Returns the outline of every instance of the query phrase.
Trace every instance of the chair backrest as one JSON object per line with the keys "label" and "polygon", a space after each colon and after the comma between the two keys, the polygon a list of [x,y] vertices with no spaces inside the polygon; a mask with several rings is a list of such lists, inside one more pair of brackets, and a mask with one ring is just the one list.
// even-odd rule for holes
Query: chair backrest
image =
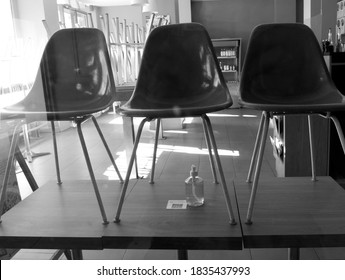
{"label": "chair backrest", "polygon": [[252,32],[249,42],[240,82],[240,99],[245,102],[261,102],[267,104],[285,104],[292,103],[301,104],[311,102],[313,100],[322,99],[325,94],[335,90],[334,86],[332,82],[322,54],[320,45],[311,29],[305,25],[296,23],[265,24],[257,26]]}
{"label": "chair backrest", "polygon": [[60,119],[73,117],[99,111],[108,107],[114,102],[116,92],[111,65],[106,42],[103,34],[100,30],[93,28],[72,28],[57,31],[49,40],[44,50],[40,64],[40,68],[32,89],[23,101],[29,112],[34,111],[33,107],[41,104],[45,109],[49,119]]}
{"label": "chair backrest", "polygon": [[133,107],[146,107],[149,109],[155,108],[159,109],[184,108],[191,106],[207,107],[216,104],[221,104],[225,107],[229,107],[232,103],[232,101],[222,74],[217,61],[212,43],[206,30],[201,24],[193,23],[187,23],[183,24],[175,24],[157,27],[150,34],[145,44],[144,50],[136,86],[130,102]]}

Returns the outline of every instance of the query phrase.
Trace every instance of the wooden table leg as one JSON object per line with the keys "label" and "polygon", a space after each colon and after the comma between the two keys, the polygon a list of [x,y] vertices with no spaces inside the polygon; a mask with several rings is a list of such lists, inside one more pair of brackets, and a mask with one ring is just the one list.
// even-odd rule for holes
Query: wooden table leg
{"label": "wooden table leg", "polygon": [[300,258],[300,248],[289,248],[288,250],[288,254],[289,260],[299,260]]}
{"label": "wooden table leg", "polygon": [[188,260],[188,251],[186,250],[178,250],[178,260]]}
{"label": "wooden table leg", "polygon": [[82,250],[76,249],[72,249],[72,259],[75,260],[83,260],[83,257]]}

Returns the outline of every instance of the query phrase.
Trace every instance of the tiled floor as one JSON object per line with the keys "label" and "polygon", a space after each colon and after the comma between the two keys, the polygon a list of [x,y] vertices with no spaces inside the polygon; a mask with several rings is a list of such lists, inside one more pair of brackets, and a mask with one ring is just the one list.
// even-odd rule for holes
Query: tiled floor
{"label": "tiled floor", "polygon": [[[203,132],[200,119],[189,118],[185,120],[183,129],[178,123],[165,123],[164,135],[167,139],[161,139],[158,148],[158,156],[156,168],[156,180],[164,180],[172,177],[181,179],[182,184],[187,177],[192,163],[198,167],[200,176],[206,178],[212,176],[203,138]],[[233,178],[245,180],[254,143],[260,116],[259,112],[242,109],[235,105],[234,108],[215,113],[209,114],[213,127],[226,178],[229,183]],[[88,174],[75,128],[71,128],[59,133],[57,138],[58,142],[62,180],[73,179],[88,179]],[[241,251],[189,251],[189,259],[225,259],[236,260],[263,259],[270,260],[287,259],[288,253],[287,249],[245,249]],[[98,120],[123,175],[125,176],[126,166],[122,122],[122,118],[112,112],[105,112]],[[102,251],[83,251],[84,259],[177,259],[177,251],[167,250],[104,250]],[[96,178],[107,178],[115,176],[114,171],[109,169],[110,163],[96,134],[91,122],[85,124],[85,135],[91,159],[95,168]],[[147,125],[144,130],[138,154],[139,174],[145,177],[150,173],[154,135],[154,131]],[[56,177],[55,172],[53,154],[36,158],[29,165],[37,181],[40,186]],[[301,259],[345,259],[345,250],[328,248],[318,249],[301,249]],[[55,250],[21,250],[12,259],[49,259]],[[32,151],[37,152],[52,152],[51,134],[47,133],[41,133],[40,139],[32,140]],[[275,176],[275,160],[269,143],[268,142],[262,169],[262,176]],[[26,183],[23,175],[18,169],[18,176],[23,197],[30,194],[30,189]],[[135,124],[138,125],[139,120],[135,120]]]}

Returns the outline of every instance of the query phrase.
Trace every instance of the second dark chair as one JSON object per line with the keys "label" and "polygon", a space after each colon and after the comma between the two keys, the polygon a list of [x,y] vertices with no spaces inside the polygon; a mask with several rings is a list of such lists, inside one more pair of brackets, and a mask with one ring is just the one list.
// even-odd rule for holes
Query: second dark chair
{"label": "second dark chair", "polygon": [[[218,64],[210,38],[206,30],[202,25],[194,23],[185,23],[158,27],[151,32],[146,42],[136,87],[129,101],[120,108],[120,114],[129,117],[144,117],[138,129],[123,188],[116,214],[115,222],[119,222],[122,208],[130,176],[144,124],[152,120],[157,119],[155,144],[154,149],[153,164],[151,172],[151,183],[153,181],[160,118],[174,118],[198,116],[202,118],[206,142],[209,150],[209,155],[213,173],[216,182],[216,174],[214,166],[214,159],[219,173],[231,224],[235,224],[234,216],[229,195],[210,120],[206,114],[212,112],[228,108],[232,105],[232,100]],[[211,150],[213,149],[214,157]]]}

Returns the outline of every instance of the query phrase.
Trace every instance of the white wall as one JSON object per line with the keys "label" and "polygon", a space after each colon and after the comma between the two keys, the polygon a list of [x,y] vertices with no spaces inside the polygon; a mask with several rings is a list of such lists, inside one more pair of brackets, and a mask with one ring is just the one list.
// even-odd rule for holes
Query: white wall
{"label": "white wall", "polygon": [[[98,10],[99,15],[105,16],[106,13],[110,14],[109,15],[109,19],[116,18],[118,17],[120,21],[126,20],[127,24],[131,24],[132,22],[141,26],[144,24],[141,10],[141,6],[108,6],[110,7],[104,6],[106,7],[99,7]],[[99,23],[99,17],[98,19],[98,25]]]}
{"label": "white wall", "polygon": [[324,39],[328,39],[327,38],[328,29],[331,28],[333,35],[333,41],[336,33],[335,25],[336,27],[337,13],[337,0],[304,0],[304,23],[310,27],[311,27],[315,34],[317,38],[320,42]]}
{"label": "white wall", "polygon": [[191,22],[191,0],[177,0],[178,8],[178,22],[181,23],[186,23]]}
{"label": "white wall", "polygon": [[43,0],[30,1],[24,0],[12,0],[13,13],[14,19],[15,28],[18,37],[31,37],[36,39],[46,36],[44,25],[42,24],[42,20],[45,19],[44,12],[44,7]]}
{"label": "white wall", "polygon": [[274,19],[276,23],[296,22],[296,1],[276,0],[274,0]]}
{"label": "white wall", "polygon": [[53,33],[59,30],[59,21],[58,14],[57,1],[55,0],[43,0],[44,7],[43,5],[44,11],[44,18],[46,21],[50,32]]}
{"label": "white wall", "polygon": [[[104,16],[108,13],[110,21],[114,18],[119,18],[120,22],[126,21],[127,25],[130,25],[131,23],[138,24],[139,27],[146,27],[146,19],[150,17],[150,12],[142,13],[142,9],[141,6],[104,6],[102,7],[97,7],[98,18],[97,21],[97,26],[101,27],[99,17],[100,15]],[[171,23],[186,22],[191,22],[191,7],[190,0],[150,0],[155,3],[157,7],[157,11],[159,15],[170,15]]]}
{"label": "white wall", "polygon": [[163,0],[165,1],[159,0],[152,0],[156,2],[158,9],[158,14],[163,15],[170,15],[171,19],[171,23],[176,23],[176,8],[175,10],[176,5],[175,0]]}
{"label": "white wall", "polygon": [[[21,62],[22,66],[17,71],[25,71],[26,80],[30,81],[34,79],[41,57],[45,45],[49,35],[47,33],[46,29],[43,24],[42,20],[46,20],[52,33],[59,29],[56,0],[37,0],[33,1],[23,0],[12,0],[12,6],[17,45],[23,45],[23,51],[17,55],[22,58]],[[24,73],[20,74],[18,72],[18,75],[24,76]]]}

